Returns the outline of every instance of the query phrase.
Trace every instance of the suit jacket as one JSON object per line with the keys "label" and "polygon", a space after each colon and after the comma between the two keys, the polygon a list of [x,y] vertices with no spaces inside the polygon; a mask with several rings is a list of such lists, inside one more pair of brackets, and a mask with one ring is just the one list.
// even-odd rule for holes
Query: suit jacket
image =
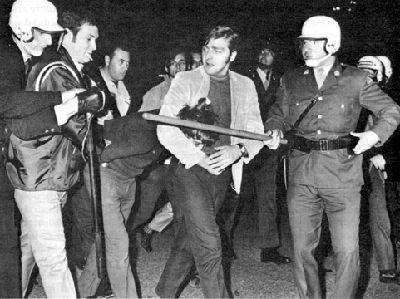
{"label": "suit jacket", "polygon": [[267,90],[265,90],[264,85],[258,73],[256,68],[251,70],[250,71],[249,76],[253,81],[258,95],[260,112],[263,122],[265,122],[267,118],[269,110],[276,100],[276,93],[279,87],[282,74],[281,74],[273,69],[270,78],[269,86]]}
{"label": "suit jacket", "polygon": [[[278,90],[280,83],[280,79],[282,74],[277,71],[273,69],[271,71],[270,82],[267,90],[265,90],[264,85],[257,71],[257,67],[249,70],[249,76],[253,81],[255,85],[258,96],[259,104],[260,111],[263,122],[267,120],[269,111],[272,106],[276,100],[276,94]],[[271,156],[275,156],[276,160],[278,156],[277,150],[271,150],[266,146],[264,146],[251,162],[249,166],[253,169],[257,169],[261,168],[264,164],[266,159],[270,158]]]}
{"label": "suit jacket", "polygon": [[[25,77],[25,67],[21,52],[12,40],[6,39],[0,41],[0,120],[0,140],[7,137],[10,133],[5,131],[5,122],[7,122],[8,128],[14,131],[18,131],[21,138],[26,139],[43,134],[47,130],[59,130],[53,106],[62,103],[61,92],[41,92],[25,91],[26,84]],[[12,119],[19,119],[19,122],[13,124]]]}
{"label": "suit jacket", "polygon": [[[250,131],[263,134],[264,130],[259,110],[257,94],[253,82],[248,78],[231,71],[229,73],[230,80],[231,108],[231,121],[230,128]],[[176,117],[180,110],[186,105],[193,106],[197,104],[200,98],[207,97],[210,89],[210,76],[205,72],[204,67],[200,67],[192,71],[182,72],[177,74],[170,87],[160,111],[160,115]],[[157,135],[162,145],[174,155],[188,169],[205,157],[205,153],[190,140],[185,135],[178,127],[159,125],[157,129]],[[235,137],[230,137],[231,144],[243,143],[249,154],[249,158],[242,158],[232,166],[232,172],[236,191],[239,192],[243,165],[243,162],[248,163],[258,152],[263,146],[263,142],[255,140],[242,139]]]}

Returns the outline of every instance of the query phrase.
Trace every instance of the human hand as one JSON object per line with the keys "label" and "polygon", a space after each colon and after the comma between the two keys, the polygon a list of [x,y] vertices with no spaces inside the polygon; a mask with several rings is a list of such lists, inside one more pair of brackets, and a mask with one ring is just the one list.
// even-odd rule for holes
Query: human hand
{"label": "human hand", "polygon": [[374,166],[376,168],[383,171],[385,168],[386,161],[385,160],[383,156],[384,155],[379,154],[374,156],[370,159],[371,162]]}
{"label": "human hand", "polygon": [[359,138],[359,140],[357,144],[354,148],[353,150],[355,154],[360,154],[369,149],[379,142],[379,136],[374,132],[370,130],[365,132],[359,133],[350,132],[351,135]]}
{"label": "human hand", "polygon": [[279,147],[281,138],[283,138],[283,133],[281,130],[275,129],[273,131],[269,130],[266,134],[272,137],[270,140],[268,140],[264,141],[264,145],[268,146],[269,149],[276,149]]}
{"label": "human hand", "polygon": [[240,150],[238,145],[223,145],[225,146],[221,146],[214,148],[218,151],[210,156],[210,165],[213,169],[217,169],[220,173],[221,172],[227,167],[232,164],[242,156],[242,152]]}
{"label": "human hand", "polygon": [[198,162],[198,165],[206,170],[210,173],[214,175],[219,175],[222,171],[218,170],[220,169],[215,169],[210,166],[210,160],[209,156],[206,156]]}

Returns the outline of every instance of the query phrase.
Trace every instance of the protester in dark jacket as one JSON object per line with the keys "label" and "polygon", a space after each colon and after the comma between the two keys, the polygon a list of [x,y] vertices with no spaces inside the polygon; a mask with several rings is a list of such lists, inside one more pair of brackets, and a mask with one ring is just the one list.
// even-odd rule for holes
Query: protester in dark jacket
{"label": "protester in dark jacket", "polygon": [[[51,43],[51,36],[47,33],[64,30],[57,23],[57,12],[55,7],[49,2],[45,0],[32,2],[19,0],[14,3],[10,16],[10,26],[13,31],[12,36],[0,40],[0,146],[1,150],[0,159],[0,273],[0,297],[21,297],[21,284],[19,272],[19,253],[17,235],[17,230],[14,223],[14,214],[13,189],[7,177],[5,165],[8,138],[12,131],[23,139],[39,135],[51,130],[59,130],[55,105],[62,110],[76,110],[79,105],[69,105],[77,101],[76,94],[78,90],[72,90],[65,93],[57,92],[41,92],[25,91],[26,75],[30,68],[25,66],[31,57],[41,55],[42,50]],[[35,54],[32,50],[32,45],[36,45]],[[22,21],[25,25],[23,29],[19,26]],[[32,27],[43,29],[41,33]],[[38,41],[45,41],[43,44]],[[31,13],[35,9],[35,14]]]}

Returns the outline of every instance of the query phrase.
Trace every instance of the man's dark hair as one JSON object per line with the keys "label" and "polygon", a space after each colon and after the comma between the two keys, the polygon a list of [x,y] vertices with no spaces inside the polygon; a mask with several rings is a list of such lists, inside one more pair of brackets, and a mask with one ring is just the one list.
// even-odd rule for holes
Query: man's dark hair
{"label": "man's dark hair", "polygon": [[130,48],[130,47],[128,43],[124,41],[117,41],[119,42],[114,42],[107,47],[105,54],[105,56],[109,56],[111,59],[115,54],[116,50],[119,49],[125,52],[131,53]]}
{"label": "man's dark hair", "polygon": [[275,58],[277,53],[274,47],[268,44],[269,45],[267,45],[260,47],[259,52],[258,50],[258,55],[260,55],[263,51],[267,51]]}
{"label": "man's dark hair", "polygon": [[185,57],[185,61],[187,61],[187,55],[185,50],[179,47],[176,47],[172,48],[168,51],[167,52],[165,56],[164,66],[165,66],[168,70],[170,66],[172,61],[174,61],[175,57],[179,54],[183,54]]}
{"label": "man's dark hair", "polygon": [[224,26],[218,26],[211,30],[211,31],[207,37],[206,40],[205,45],[207,45],[211,39],[225,38],[228,42],[230,51],[232,52],[238,50],[239,39],[239,35],[233,31],[230,27]]}
{"label": "man's dark hair", "polygon": [[78,14],[75,12],[70,11],[66,11],[62,13],[61,17],[58,22],[63,27],[67,29],[72,30],[71,31],[73,35],[73,41],[75,41],[76,35],[84,24],[88,24],[93,26],[97,26],[96,23],[95,18],[93,14],[89,12],[82,12]]}

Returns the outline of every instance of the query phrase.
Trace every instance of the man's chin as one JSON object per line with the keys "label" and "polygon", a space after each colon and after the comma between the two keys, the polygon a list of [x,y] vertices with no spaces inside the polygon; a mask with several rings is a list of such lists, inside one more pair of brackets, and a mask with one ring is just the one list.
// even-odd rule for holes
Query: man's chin
{"label": "man's chin", "polygon": [[44,50],[44,49],[40,50],[33,50],[29,51],[29,54],[32,56],[38,57],[42,55]]}

